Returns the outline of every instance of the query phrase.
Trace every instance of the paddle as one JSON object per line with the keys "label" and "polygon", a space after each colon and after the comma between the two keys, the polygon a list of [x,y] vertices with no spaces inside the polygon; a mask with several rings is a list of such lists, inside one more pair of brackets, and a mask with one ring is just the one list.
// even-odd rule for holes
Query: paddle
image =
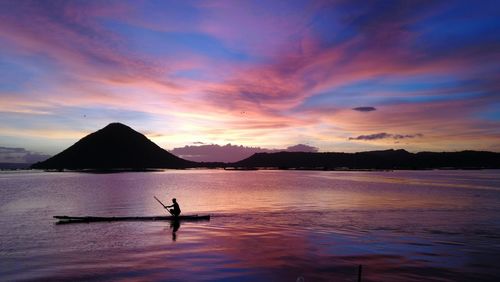
{"label": "paddle", "polygon": [[166,207],[168,206],[165,206],[155,195],[154,197],[168,212],[173,216],[175,215]]}

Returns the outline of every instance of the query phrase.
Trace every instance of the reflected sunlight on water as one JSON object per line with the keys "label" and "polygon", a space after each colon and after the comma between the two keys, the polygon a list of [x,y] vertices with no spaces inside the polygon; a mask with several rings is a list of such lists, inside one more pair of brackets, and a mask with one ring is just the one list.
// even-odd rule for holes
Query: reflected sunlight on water
{"label": "reflected sunlight on water", "polygon": [[[299,276],[308,281],[326,280],[356,281],[358,264],[363,264],[363,281],[468,281],[475,280],[494,281],[500,279],[500,273],[495,265],[500,249],[500,177],[498,171],[408,171],[384,172],[254,171],[188,170],[145,173],[93,174],[76,173],[0,172],[1,253],[0,272],[1,280],[42,279],[128,280],[209,281],[223,280],[246,281],[295,281]],[[167,204],[173,196],[178,199],[184,214],[212,214],[209,222],[182,222],[176,232],[169,222],[125,222],[55,225],[52,215],[137,216],[163,214],[161,206],[153,199],[154,194]]]}

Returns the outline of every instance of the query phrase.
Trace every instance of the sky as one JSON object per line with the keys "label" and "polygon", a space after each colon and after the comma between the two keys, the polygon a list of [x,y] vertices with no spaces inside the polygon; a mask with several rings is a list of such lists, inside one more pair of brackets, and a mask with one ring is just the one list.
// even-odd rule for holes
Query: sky
{"label": "sky", "polygon": [[2,151],[43,156],[56,154],[86,135],[112,122],[127,124],[167,150],[200,144],[245,146],[271,149],[284,148],[300,144],[323,151],[351,152],[400,148],[412,151],[500,150],[500,1],[221,1],[4,1],[0,3],[0,162]]}

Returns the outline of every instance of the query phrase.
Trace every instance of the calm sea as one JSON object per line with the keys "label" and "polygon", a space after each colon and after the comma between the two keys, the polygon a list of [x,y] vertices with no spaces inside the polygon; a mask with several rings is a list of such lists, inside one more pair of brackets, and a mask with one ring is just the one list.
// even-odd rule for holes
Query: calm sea
{"label": "calm sea", "polygon": [[[142,172],[109,174],[22,172],[0,172],[0,281],[20,280],[207,281],[357,281],[358,265],[362,265],[362,281],[500,281],[500,170],[470,171],[323,172],[307,171],[278,171],[169,170],[161,172]],[[177,232],[166,222],[122,222],[56,225],[53,215],[134,216],[166,214],[153,195],[170,204],[170,198],[177,198],[184,214],[211,214],[211,220],[202,222],[182,222]]]}

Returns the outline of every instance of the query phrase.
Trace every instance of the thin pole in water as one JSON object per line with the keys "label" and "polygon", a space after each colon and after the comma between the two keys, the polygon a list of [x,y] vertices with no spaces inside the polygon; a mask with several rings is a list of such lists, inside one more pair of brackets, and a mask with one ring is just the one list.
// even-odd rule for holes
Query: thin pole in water
{"label": "thin pole in water", "polygon": [[156,197],[156,196],[153,197],[168,211],[173,217],[173,213],[157,198]]}
{"label": "thin pole in water", "polygon": [[358,268],[358,282],[361,282],[362,269],[362,265],[359,265]]}

